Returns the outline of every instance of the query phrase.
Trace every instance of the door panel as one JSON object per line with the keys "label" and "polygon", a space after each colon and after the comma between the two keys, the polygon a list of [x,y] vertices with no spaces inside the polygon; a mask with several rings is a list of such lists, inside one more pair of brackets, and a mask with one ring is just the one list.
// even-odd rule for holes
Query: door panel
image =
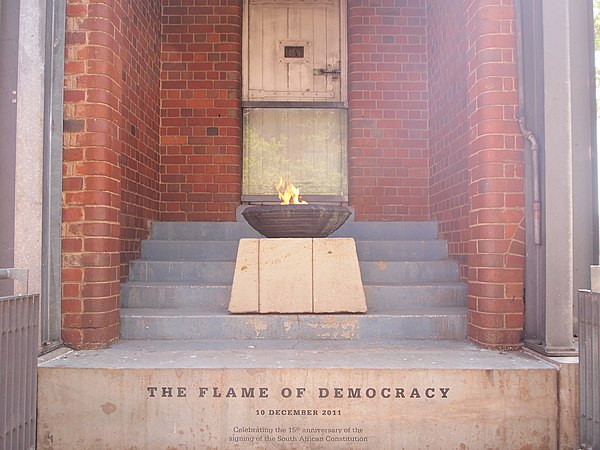
{"label": "door panel", "polygon": [[243,89],[244,111],[243,174],[242,201],[275,201],[275,185],[281,177],[296,184],[307,199],[322,201],[347,202],[347,125],[345,67],[345,54],[346,42],[340,30],[345,30],[345,0],[245,0],[244,17],[244,58]]}
{"label": "door panel", "polygon": [[[257,101],[263,100],[304,101],[341,101],[341,44],[339,0],[321,0],[313,2],[297,2],[285,0],[249,0],[248,59],[249,71],[247,96],[244,100]],[[292,48],[302,48],[300,52],[285,52]]]}

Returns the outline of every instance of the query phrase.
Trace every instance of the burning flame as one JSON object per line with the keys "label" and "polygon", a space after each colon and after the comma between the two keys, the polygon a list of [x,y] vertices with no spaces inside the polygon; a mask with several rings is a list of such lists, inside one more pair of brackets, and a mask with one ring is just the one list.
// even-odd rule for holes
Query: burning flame
{"label": "burning flame", "polygon": [[297,204],[307,204],[307,201],[300,200],[299,189],[295,187],[293,183],[289,182],[283,192],[282,189],[285,184],[283,177],[282,176],[279,181],[275,187],[282,205]]}

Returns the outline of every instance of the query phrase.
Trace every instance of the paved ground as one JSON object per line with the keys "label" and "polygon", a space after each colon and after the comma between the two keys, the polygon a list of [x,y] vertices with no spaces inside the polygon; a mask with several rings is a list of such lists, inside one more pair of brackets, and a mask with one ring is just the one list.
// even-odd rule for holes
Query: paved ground
{"label": "paved ground", "polygon": [[119,341],[111,349],[90,351],[73,351],[62,349],[52,352],[40,359],[40,365],[47,367],[93,368],[341,368],[442,369],[530,369],[550,368],[554,367],[524,351],[503,352],[482,349],[466,341],[402,341],[392,342],[312,341],[223,341],[217,340],[187,341]]}

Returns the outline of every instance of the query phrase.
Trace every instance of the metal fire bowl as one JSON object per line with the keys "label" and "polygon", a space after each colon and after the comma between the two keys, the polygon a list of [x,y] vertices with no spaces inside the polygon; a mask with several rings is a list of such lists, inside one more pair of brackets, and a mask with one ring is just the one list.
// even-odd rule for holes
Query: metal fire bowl
{"label": "metal fire bowl", "polygon": [[350,210],[346,206],[327,205],[300,204],[296,205],[266,205],[247,207],[242,213],[250,225],[263,236],[270,238],[321,238],[329,235],[342,226],[351,214]]}

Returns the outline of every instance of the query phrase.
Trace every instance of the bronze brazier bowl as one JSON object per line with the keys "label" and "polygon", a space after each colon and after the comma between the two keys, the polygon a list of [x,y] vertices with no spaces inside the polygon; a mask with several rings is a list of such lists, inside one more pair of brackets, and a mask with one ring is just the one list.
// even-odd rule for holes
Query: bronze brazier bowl
{"label": "bronze brazier bowl", "polygon": [[290,205],[264,205],[248,207],[242,213],[249,224],[262,235],[269,238],[321,238],[326,237],[343,225],[352,213],[346,206],[332,205],[300,204],[292,204]]}

